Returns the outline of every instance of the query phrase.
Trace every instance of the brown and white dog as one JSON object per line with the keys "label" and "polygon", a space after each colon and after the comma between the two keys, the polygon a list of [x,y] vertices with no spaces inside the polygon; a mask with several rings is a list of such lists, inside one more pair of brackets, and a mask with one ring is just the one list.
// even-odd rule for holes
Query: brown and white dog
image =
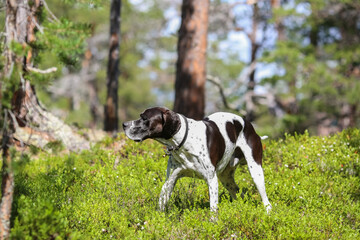
{"label": "brown and white dog", "polygon": [[123,128],[127,137],[135,141],[142,141],[149,138],[154,139],[167,146],[170,155],[167,168],[167,178],[162,188],[159,201],[160,210],[164,210],[173,190],[177,180],[182,177],[198,177],[204,179],[208,184],[210,200],[210,209],[216,212],[218,201],[218,178],[229,192],[232,198],[235,199],[239,189],[234,180],[234,172],[239,163],[245,158],[251,175],[261,196],[264,205],[269,213],[271,205],[266,194],[264,180],[264,176],[262,166],[262,146],[261,139],[256,133],[251,123],[244,119],[234,114],[223,112],[214,113],[201,121],[197,121],[183,116],[163,107],[155,107],[147,109],[140,115],[140,119],[123,123]]}

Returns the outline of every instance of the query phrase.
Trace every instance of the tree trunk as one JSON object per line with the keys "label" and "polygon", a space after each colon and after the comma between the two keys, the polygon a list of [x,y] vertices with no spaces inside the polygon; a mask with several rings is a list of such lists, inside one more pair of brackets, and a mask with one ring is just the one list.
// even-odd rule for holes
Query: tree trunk
{"label": "tree trunk", "polygon": [[[255,111],[254,94],[255,84],[256,86],[255,80],[255,76],[256,68],[254,67],[251,71],[249,75],[249,79],[247,87],[247,91],[245,99],[246,99],[246,119],[251,122],[255,120]],[[258,19],[259,11],[257,3],[254,3],[253,6],[252,28],[252,32],[249,35],[250,40],[251,44],[251,55],[250,64],[256,64],[257,57],[257,53],[259,48],[259,44],[257,42]]]}
{"label": "tree trunk", "polygon": [[90,49],[92,48],[91,44],[91,40],[88,44],[89,44],[89,48],[85,53],[85,57],[82,63],[82,68],[80,74],[80,76],[85,82],[88,93],[88,97],[90,109],[90,114],[91,112],[92,119],[90,123],[90,127],[93,129],[95,128],[97,123],[103,118],[102,114],[103,114],[102,108],[99,100],[98,93],[95,76],[92,72],[95,69],[90,69],[94,66],[91,66],[92,58],[93,60],[93,55]]}
{"label": "tree trunk", "polygon": [[2,174],[1,197],[2,197],[0,207],[0,240],[8,239],[10,235],[10,221],[12,205],[13,198],[14,192],[14,176],[12,168],[12,162],[11,157],[9,151],[9,146],[11,143],[11,136],[5,128],[3,135],[2,150],[3,150],[2,159],[3,157]]}
{"label": "tree trunk", "polygon": [[120,29],[121,5],[121,0],[112,0],[111,4],[110,17],[110,41],[109,58],[107,72],[107,99],[105,104],[104,115],[104,131],[115,132],[118,130],[118,88],[119,66],[119,51]]}
{"label": "tree trunk", "polygon": [[[6,42],[4,54],[5,54],[5,64],[3,77],[10,78],[13,72],[14,65],[21,65],[26,58],[18,57],[10,50],[10,45],[13,40],[21,44],[26,45],[26,40],[28,25],[28,18],[29,18],[27,1],[16,1],[6,0],[6,17],[5,21],[6,35]],[[1,112],[4,116],[4,126],[2,135],[2,152],[3,150],[2,159],[3,157],[2,176],[0,214],[0,239],[8,239],[10,235],[10,221],[14,189],[14,175],[12,167],[12,160],[9,151],[10,144],[13,142],[12,133],[13,129],[10,128],[10,122],[7,117],[8,109],[1,109]],[[38,4],[34,1],[34,5]]]}
{"label": "tree trunk", "polygon": [[[4,70],[2,74],[2,78],[15,80],[17,77],[19,86],[13,86],[12,107],[11,111],[5,108],[1,109],[1,113],[4,117],[3,140],[2,148],[3,152],[2,183],[1,189],[2,195],[0,211],[0,235],[1,239],[5,239],[9,238],[10,232],[10,217],[14,186],[14,176],[12,168],[12,160],[9,151],[10,146],[14,143],[14,136],[26,131],[32,120],[34,124],[30,127],[38,126],[44,135],[51,134],[61,141],[66,145],[70,144],[70,150],[88,149],[90,147],[88,142],[82,139],[80,144],[74,141],[75,137],[63,136],[69,133],[71,129],[61,121],[40,107],[39,103],[29,81],[25,81],[26,77],[27,71],[48,72],[48,71],[35,70],[32,65],[34,53],[30,43],[36,41],[35,37],[34,30],[37,25],[38,19],[36,17],[41,9],[42,0],[34,0],[29,2],[24,0],[6,0],[6,17],[5,21],[6,35],[6,41],[4,53],[5,59]],[[16,42],[22,45],[24,49],[29,47],[25,55],[18,55],[10,50],[10,46],[12,42]],[[19,88],[16,92],[15,88]]]}
{"label": "tree trunk", "polygon": [[[30,142],[37,146],[41,147],[50,140],[59,140],[71,151],[78,151],[90,148],[90,144],[82,137],[76,133],[67,125],[62,121],[41,107],[36,95],[34,88],[29,81],[25,80],[24,75],[30,70],[34,69],[32,65],[32,58],[35,53],[30,47],[25,56],[16,56],[9,51],[8,56],[11,57],[6,65],[20,64],[24,72],[20,73],[22,80],[21,87],[13,94],[12,105],[12,111],[15,116],[12,125],[15,131],[14,135],[19,140],[26,143]],[[19,1],[15,2],[9,0],[7,7],[7,36],[7,43],[15,41],[25,46],[36,40],[34,32],[37,20],[36,15],[41,9],[41,0],[34,0],[30,6],[26,1]],[[31,134],[26,134],[29,130]],[[11,67],[7,68],[11,71]],[[41,140],[33,140],[37,138]],[[12,73],[10,71],[8,75]]]}
{"label": "tree trunk", "polygon": [[208,19],[209,0],[183,0],[182,9],[182,20],[179,32],[178,47],[177,46],[178,56],[176,70],[175,93],[174,111],[181,113],[191,118],[199,120],[204,117],[205,101],[206,66],[207,31]]}

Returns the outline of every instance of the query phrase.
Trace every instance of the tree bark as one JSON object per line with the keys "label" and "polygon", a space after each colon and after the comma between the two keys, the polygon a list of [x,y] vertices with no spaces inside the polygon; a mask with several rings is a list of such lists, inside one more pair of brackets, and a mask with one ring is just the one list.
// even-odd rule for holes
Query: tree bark
{"label": "tree bark", "polygon": [[111,4],[110,17],[110,43],[109,58],[107,72],[107,99],[105,104],[104,113],[104,131],[115,132],[118,130],[118,88],[119,66],[119,48],[120,34],[121,0],[112,0]]}
{"label": "tree bark", "polygon": [[[6,0],[6,17],[5,21],[6,37],[6,42],[4,54],[5,56],[5,64],[3,77],[8,78],[12,75],[14,66],[15,65],[22,65],[25,58],[16,56],[10,49],[10,45],[12,41],[15,41],[26,46],[27,24],[29,16],[27,10],[28,4],[25,0],[20,1]],[[10,122],[7,117],[8,109],[2,109],[1,114],[4,114],[4,125],[2,135],[2,156],[3,162],[1,175],[2,175],[0,214],[0,239],[8,239],[10,235],[10,221],[14,190],[14,175],[12,167],[12,161],[9,150],[10,145],[13,141],[12,134],[13,129],[10,126]]]}
{"label": "tree bark", "polygon": [[[20,74],[21,84],[16,92],[14,92],[12,100],[12,113],[17,117],[13,121],[12,125],[15,132],[14,135],[21,141],[27,143],[31,142],[40,147],[49,140],[59,140],[71,151],[78,151],[90,148],[90,144],[82,137],[73,131],[69,126],[65,124],[58,118],[41,107],[36,95],[34,88],[29,81],[25,80],[26,71],[34,71],[32,64],[33,57],[36,53],[30,47],[25,56],[16,56],[9,51],[7,55],[10,56],[7,65],[20,64],[23,70]],[[10,22],[6,22],[7,28],[7,43],[10,44],[13,40],[25,46],[32,42],[37,41],[34,32],[38,21],[36,15],[41,9],[41,0],[34,0],[30,5],[25,1],[16,1],[7,0],[7,19]],[[26,126],[32,128],[29,134],[25,134],[28,130]],[[44,137],[43,141],[37,141],[33,139]],[[11,72],[11,67],[6,68]],[[6,75],[12,74],[10,72]]]}
{"label": "tree bark", "polygon": [[[2,196],[0,208],[0,239],[8,239],[10,235],[10,218],[14,186],[14,176],[12,168],[12,157],[9,152],[9,148],[14,142],[14,137],[17,128],[19,131],[16,133],[25,132],[19,130],[21,127],[29,126],[32,120],[32,127],[36,126],[46,134],[52,132],[56,139],[60,139],[70,150],[89,149],[89,143],[85,141],[75,141],[76,137],[71,136],[67,136],[71,129],[61,121],[40,107],[39,103],[29,81],[25,81],[25,76],[28,71],[36,71],[42,73],[50,71],[43,71],[33,68],[32,64],[34,52],[31,46],[25,55],[17,55],[11,51],[10,46],[11,42],[16,42],[25,48],[35,41],[35,28],[38,24],[37,14],[41,9],[42,0],[34,0],[30,2],[23,0],[6,0],[6,13],[5,26],[6,30],[5,59],[4,70],[2,76],[4,78],[18,78],[19,86],[12,86],[19,89],[12,95],[12,110],[3,108],[0,113],[4,115],[3,140],[2,147],[3,151],[2,184],[1,188]],[[9,113],[13,119],[8,118]]]}
{"label": "tree bark", "polygon": [[182,9],[182,20],[179,32],[178,47],[177,46],[178,58],[176,68],[175,94],[174,111],[184,114],[185,116],[199,120],[204,117],[205,101],[206,66],[207,31],[208,21],[209,0],[183,0]]}
{"label": "tree bark", "polygon": [[[14,192],[14,175],[12,167],[12,160],[9,151],[9,146],[11,143],[11,134],[7,130],[7,128],[4,128],[3,137],[2,148],[3,152],[2,157],[3,158],[2,173],[1,198],[2,196],[0,207],[0,238],[1,240],[5,239],[9,239],[10,233],[10,221],[12,205]],[[6,117],[5,120],[6,122]]]}

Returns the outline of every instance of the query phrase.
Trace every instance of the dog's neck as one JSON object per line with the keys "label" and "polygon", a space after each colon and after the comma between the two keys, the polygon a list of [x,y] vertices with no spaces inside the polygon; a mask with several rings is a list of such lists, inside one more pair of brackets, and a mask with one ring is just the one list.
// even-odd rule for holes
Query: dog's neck
{"label": "dog's neck", "polygon": [[188,124],[187,121],[188,121],[183,115],[177,114],[180,120],[180,126],[178,130],[171,138],[167,139],[161,138],[157,138],[156,140],[163,144],[167,146],[169,151],[178,150],[180,149],[185,142],[187,137],[188,128]]}

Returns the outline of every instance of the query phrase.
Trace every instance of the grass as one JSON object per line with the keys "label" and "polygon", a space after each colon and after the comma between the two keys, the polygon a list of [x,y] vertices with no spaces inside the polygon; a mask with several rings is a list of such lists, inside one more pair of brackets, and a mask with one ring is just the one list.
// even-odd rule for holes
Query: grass
{"label": "grass", "polygon": [[16,163],[16,182],[13,209],[11,239],[18,239],[355,239],[360,237],[360,165],[359,161],[360,131],[354,128],[329,137],[318,137],[305,134],[292,136],[286,135],[283,139],[275,141],[264,140],[264,167],[267,192],[273,207],[271,214],[266,214],[259,195],[246,167],[239,167],[235,175],[236,181],[241,189],[246,192],[245,197],[232,202],[226,190],[219,184],[220,202],[217,222],[210,221],[209,201],[207,187],[203,180],[184,178],[178,182],[165,212],[156,211],[161,187],[165,180],[167,159],[163,156],[164,150],[162,146],[154,141],[148,140],[142,143],[136,143],[127,139],[122,135],[115,141],[107,139],[81,154],[53,154],[39,153],[35,156],[23,155]]}

